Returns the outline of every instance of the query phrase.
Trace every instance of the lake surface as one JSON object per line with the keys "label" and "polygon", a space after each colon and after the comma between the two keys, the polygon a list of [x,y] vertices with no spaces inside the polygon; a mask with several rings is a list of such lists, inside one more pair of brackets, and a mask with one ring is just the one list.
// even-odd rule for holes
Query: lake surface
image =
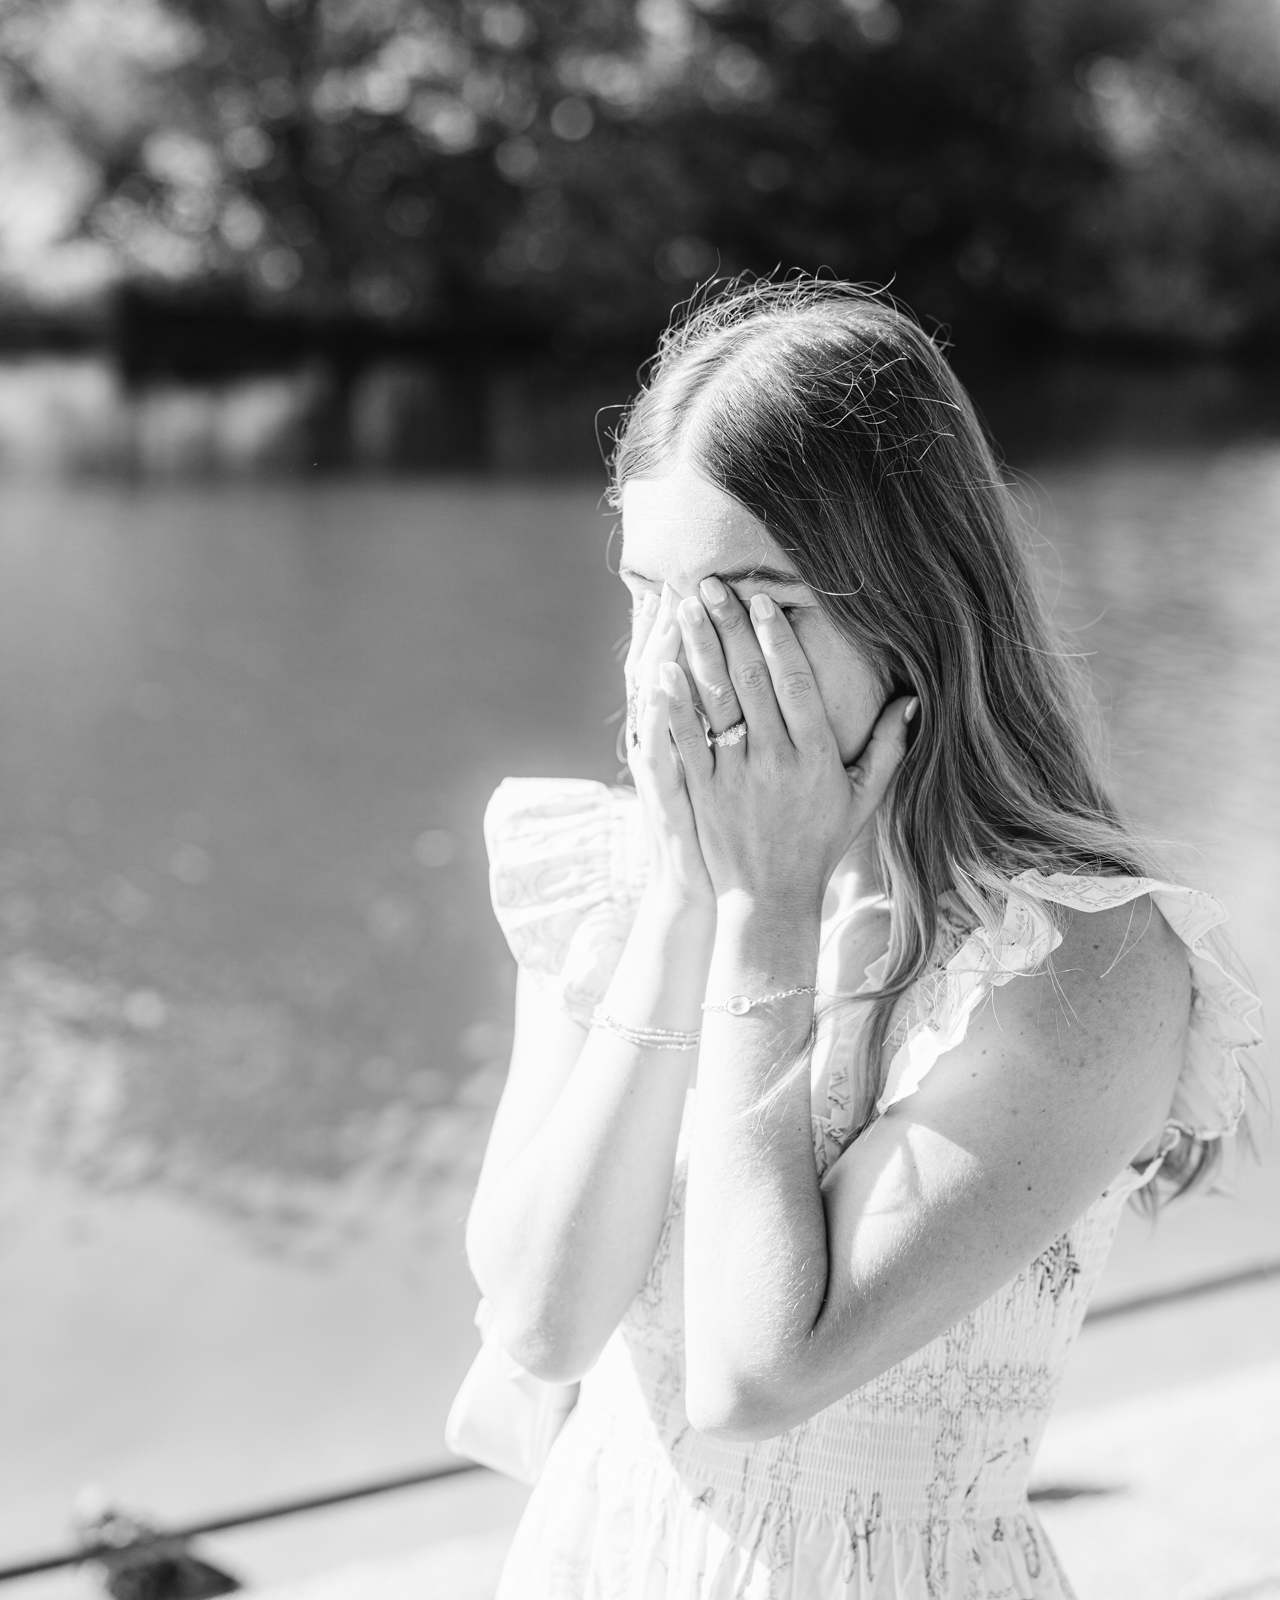
{"label": "lake surface", "polygon": [[[472,1291],[460,1252],[460,1223],[504,1064],[514,971],[489,914],[480,818],[487,795],[506,773],[613,777],[624,593],[605,560],[609,529],[594,484],[320,482],[249,486],[122,486],[0,483],[0,1405],[0,1561],[62,1543],[73,1493],[92,1479],[172,1519],[408,1468],[440,1457],[442,1412],[471,1349]],[[1095,441],[1024,455],[1024,495],[1059,614],[1091,661],[1123,800],[1152,832],[1183,844],[1184,875],[1224,896],[1264,998],[1280,996],[1280,827],[1280,438],[1241,429],[1208,445]],[[1205,1201],[1169,1218],[1154,1241],[1134,1224],[1124,1234],[1104,1292],[1114,1293],[1280,1255],[1275,1163],[1242,1174],[1237,1202]]]}

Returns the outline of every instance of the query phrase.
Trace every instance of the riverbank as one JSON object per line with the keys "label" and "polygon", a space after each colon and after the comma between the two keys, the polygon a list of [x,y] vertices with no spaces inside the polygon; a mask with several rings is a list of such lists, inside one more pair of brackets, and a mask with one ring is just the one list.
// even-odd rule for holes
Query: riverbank
{"label": "riverbank", "polygon": [[28,357],[0,363],[0,471],[9,475],[181,479],[283,476],[338,469],[368,472],[492,472],[500,475],[601,474],[604,432],[596,429],[631,392],[632,375],[625,370],[563,374],[536,367],[481,370],[466,374],[401,360],[382,360],[345,377],[318,359],[289,372],[247,375],[216,382],[157,381],[131,386],[107,358],[84,354]]}
{"label": "riverbank", "polygon": [[[540,361],[458,364],[386,356],[345,372],[317,357],[290,370],[195,382],[164,377],[133,382],[103,353],[73,353],[0,357],[0,473],[5,476],[182,480],[258,479],[343,470],[369,474],[450,474],[478,471],[503,478],[573,475],[600,481],[612,431],[636,386],[636,364],[619,359],[593,365]],[[1040,359],[988,361],[973,351],[959,351],[959,367],[1003,452],[1014,464],[1102,448],[1199,449],[1280,436],[1280,383],[1273,368],[1208,360],[1102,359],[1061,353]]]}

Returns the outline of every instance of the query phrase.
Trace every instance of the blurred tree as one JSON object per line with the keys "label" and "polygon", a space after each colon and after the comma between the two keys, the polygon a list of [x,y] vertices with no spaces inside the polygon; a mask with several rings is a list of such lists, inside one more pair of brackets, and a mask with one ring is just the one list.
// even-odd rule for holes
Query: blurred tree
{"label": "blurred tree", "polygon": [[[918,309],[943,321],[983,318],[1075,332],[1218,345],[1280,324],[1274,264],[1280,244],[1280,10],[1251,0],[1007,0],[702,0],[708,37],[695,53],[704,104],[685,101],[683,149],[700,174],[692,187],[707,197],[701,234],[735,264],[827,266],[843,277],[887,283]],[[732,105],[716,83],[727,77],[756,90]]]}
{"label": "blurred tree", "polygon": [[649,340],[673,301],[710,272],[795,266],[888,283],[928,316],[1222,345],[1280,328],[1274,264],[1280,239],[1280,12],[1265,0],[752,0],[0,0],[0,46],[11,100],[52,118],[100,178],[77,196],[74,227],[107,247],[122,276],[178,289],[233,287],[264,308],[461,340],[529,338],[568,351]]}

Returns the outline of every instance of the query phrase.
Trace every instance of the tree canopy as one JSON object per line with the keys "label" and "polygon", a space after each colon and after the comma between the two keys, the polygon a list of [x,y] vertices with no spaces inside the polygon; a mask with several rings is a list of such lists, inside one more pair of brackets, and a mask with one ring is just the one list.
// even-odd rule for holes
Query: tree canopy
{"label": "tree canopy", "polygon": [[8,116],[35,119],[65,152],[60,240],[94,251],[116,277],[185,292],[238,292],[262,308],[455,338],[523,338],[566,351],[649,339],[673,302],[710,274],[800,267],[892,286],[926,316],[1230,348],[1280,330],[1280,14],[1269,0],[0,0],[0,51]]}

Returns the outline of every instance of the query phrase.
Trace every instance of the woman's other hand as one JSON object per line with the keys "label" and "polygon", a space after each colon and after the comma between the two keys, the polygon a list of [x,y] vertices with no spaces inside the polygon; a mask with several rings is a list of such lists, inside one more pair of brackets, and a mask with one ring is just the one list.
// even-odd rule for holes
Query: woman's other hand
{"label": "woman's other hand", "polygon": [[[647,893],[671,913],[700,912],[714,922],[715,894],[701,848],[681,762],[671,736],[672,715],[662,677],[664,667],[674,665],[682,641],[675,613],[679,597],[666,585],[660,595],[649,590],[641,599],[635,614],[631,643],[624,667],[628,704],[627,757],[645,821],[650,867]],[[706,738],[696,712],[690,707],[698,741],[706,751]]]}
{"label": "woman's other hand", "polygon": [[652,658],[663,688],[672,739],[679,751],[702,856],[717,900],[739,899],[749,906],[790,907],[802,916],[817,916],[829,876],[868,823],[889,789],[905,751],[907,726],[917,707],[911,696],[886,704],[853,766],[845,769],[810,663],[783,612],[765,593],[755,594],[748,612],[728,586],[713,576],[700,585],[701,598],[684,599],[675,614],[700,700],[746,721],[746,737],[732,746],[708,747],[685,675],[668,647]]}

